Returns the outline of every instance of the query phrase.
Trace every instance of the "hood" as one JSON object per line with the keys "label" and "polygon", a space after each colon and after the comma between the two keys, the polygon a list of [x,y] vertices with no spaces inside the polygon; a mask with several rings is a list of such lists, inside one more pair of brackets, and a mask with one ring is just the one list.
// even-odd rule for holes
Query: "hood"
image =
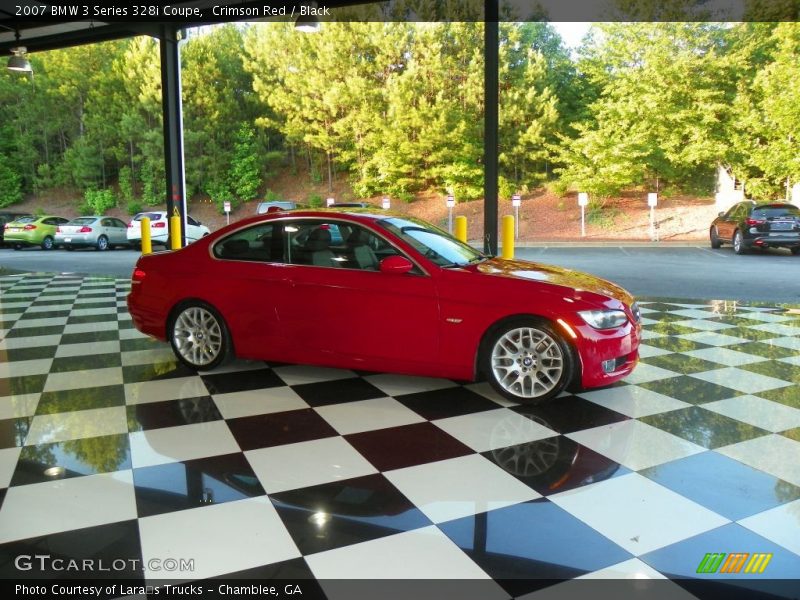
{"label": "hood", "polygon": [[497,258],[492,258],[477,265],[477,271],[483,274],[544,283],[573,289],[572,298],[581,299],[582,292],[589,292],[618,300],[627,305],[633,304],[634,299],[631,294],[619,286],[608,281],[587,273],[550,265],[520,260],[508,260]]}

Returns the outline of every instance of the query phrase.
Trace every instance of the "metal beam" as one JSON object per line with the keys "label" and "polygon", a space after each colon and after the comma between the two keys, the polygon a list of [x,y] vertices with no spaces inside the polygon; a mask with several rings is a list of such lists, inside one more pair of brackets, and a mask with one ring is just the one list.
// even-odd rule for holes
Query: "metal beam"
{"label": "metal beam", "polygon": [[166,194],[167,211],[169,216],[177,214],[181,217],[181,246],[185,246],[186,218],[185,180],[184,165],[181,86],[179,44],[179,29],[173,24],[163,24],[160,33],[160,51],[161,63],[163,126],[166,180],[167,185]]}
{"label": "metal beam", "polygon": [[484,85],[484,236],[484,252],[493,255],[498,254],[498,114],[499,92],[499,0],[485,0],[484,5],[485,46],[484,51],[485,58]]}

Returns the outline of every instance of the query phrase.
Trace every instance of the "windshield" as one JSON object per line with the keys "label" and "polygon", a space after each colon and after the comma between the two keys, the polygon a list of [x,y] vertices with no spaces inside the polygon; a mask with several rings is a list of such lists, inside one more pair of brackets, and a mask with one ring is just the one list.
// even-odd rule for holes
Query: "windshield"
{"label": "windshield", "polygon": [[444,267],[461,266],[485,260],[485,256],[470,246],[455,239],[443,231],[424,221],[412,218],[388,218],[379,220],[378,224],[406,242],[428,259],[438,265]]}

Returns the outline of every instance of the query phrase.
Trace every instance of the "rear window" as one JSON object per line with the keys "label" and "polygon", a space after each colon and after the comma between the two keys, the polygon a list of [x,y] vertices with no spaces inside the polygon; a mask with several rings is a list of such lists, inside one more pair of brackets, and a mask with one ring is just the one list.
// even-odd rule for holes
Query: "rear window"
{"label": "rear window", "polygon": [[146,217],[153,221],[161,219],[162,215],[161,213],[157,213],[143,213],[138,215],[133,219],[136,221],[141,221],[141,219]]}
{"label": "rear window", "polygon": [[752,214],[755,217],[765,218],[788,217],[795,217],[800,216],[800,207],[792,205],[769,205],[767,206],[759,206],[753,209]]}
{"label": "rear window", "polygon": [[24,223],[28,223],[35,222],[38,218],[39,217],[31,216],[24,216],[16,219],[15,218],[16,222]]}
{"label": "rear window", "polygon": [[82,225],[86,225],[94,223],[96,219],[94,218],[87,217],[83,217],[81,218],[77,218],[72,220],[67,224]]}

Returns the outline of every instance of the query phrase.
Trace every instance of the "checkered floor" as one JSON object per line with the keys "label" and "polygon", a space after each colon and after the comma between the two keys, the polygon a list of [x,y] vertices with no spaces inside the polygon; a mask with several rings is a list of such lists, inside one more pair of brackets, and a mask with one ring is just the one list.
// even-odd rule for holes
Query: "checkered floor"
{"label": "checkered floor", "polygon": [[231,576],[331,579],[485,579],[497,587],[497,597],[524,597],[557,580],[580,578],[671,578],[719,578],[745,585],[757,575],[696,575],[705,552],[772,552],[765,576],[780,580],[800,579],[800,311],[729,304],[643,303],[644,339],[642,362],[627,381],[610,388],[562,397],[542,407],[516,406],[497,397],[485,383],[465,385],[443,380],[241,361],[202,376],[177,364],[168,346],[145,338],[134,329],[125,307],[128,280],[31,274],[0,277],[0,557],[1,578],[44,578],[65,573],[15,570],[13,557],[44,551],[58,557],[142,561],[145,570],[129,567],[109,576],[154,579],[166,576],[157,560],[193,559],[193,567],[167,575],[186,580]]}

